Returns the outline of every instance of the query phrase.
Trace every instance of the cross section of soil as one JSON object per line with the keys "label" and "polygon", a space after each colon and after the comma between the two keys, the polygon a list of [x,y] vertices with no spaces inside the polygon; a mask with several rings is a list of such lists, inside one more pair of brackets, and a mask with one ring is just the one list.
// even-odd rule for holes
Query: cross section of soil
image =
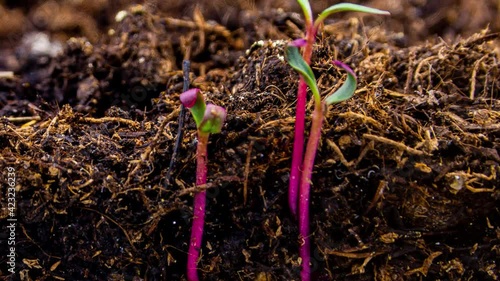
{"label": "cross section of soil", "polygon": [[[0,1],[0,146],[2,251],[0,258],[0,279],[12,280],[186,280],[186,260],[191,227],[193,193],[207,190],[207,214],[198,272],[202,280],[300,280],[299,234],[296,221],[289,212],[287,194],[293,141],[298,74],[286,63],[284,50],[290,41],[304,36],[304,22],[296,1],[205,1],[150,1],[139,4],[122,1]],[[500,2],[492,0],[394,1],[357,1],[358,3],[391,11],[390,17],[346,13],[327,21],[318,34],[311,62],[322,96],[334,92],[347,77],[330,62],[340,60],[352,67],[358,77],[358,89],[352,99],[328,108],[313,174],[310,206],[313,280],[500,280],[500,81]],[[185,115],[181,144],[177,146],[184,59],[191,62],[189,78],[192,87],[199,88],[209,102],[225,107],[228,115],[221,134],[210,135],[207,186],[196,186],[196,126],[189,114]],[[318,12],[334,3],[314,0],[313,11]],[[311,123],[312,100],[307,107],[306,129]]]}

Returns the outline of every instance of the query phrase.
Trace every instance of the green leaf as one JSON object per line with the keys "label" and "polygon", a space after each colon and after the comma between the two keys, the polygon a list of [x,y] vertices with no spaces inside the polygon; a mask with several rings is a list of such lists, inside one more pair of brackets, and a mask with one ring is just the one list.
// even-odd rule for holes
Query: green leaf
{"label": "green leaf", "polygon": [[205,112],[202,121],[199,127],[199,130],[204,133],[220,133],[221,130],[226,117],[226,110],[219,106],[211,104],[207,104]]}
{"label": "green leaf", "polygon": [[310,4],[308,0],[297,0],[298,3],[302,10],[304,14],[305,19],[307,23],[312,24],[313,22],[313,17],[312,10]]}
{"label": "green leaf", "polygon": [[206,107],[203,95],[201,93],[200,89],[194,88],[184,92],[180,95],[180,99],[182,104],[189,109],[198,128],[199,128],[201,122],[205,113],[205,109]]}
{"label": "green leaf", "polygon": [[337,91],[330,95],[325,99],[326,104],[329,105],[341,102],[346,100],[352,97],[357,87],[357,81],[356,77],[354,73],[350,67],[343,63],[338,61],[332,62],[337,66],[344,68],[348,73],[347,79],[341,87]]}
{"label": "green leaf", "polygon": [[391,15],[388,11],[372,8],[360,5],[348,3],[342,3],[334,5],[333,5],[323,11],[318,17],[315,22],[315,26],[317,26],[325,20],[326,18],[335,13],[348,11],[355,12],[361,12],[373,14],[386,15]]}
{"label": "green leaf", "polygon": [[317,86],[315,77],[313,72],[309,65],[305,61],[300,53],[298,48],[292,45],[288,45],[286,51],[286,56],[288,64],[298,72],[312,91],[315,102],[321,102],[321,98]]}

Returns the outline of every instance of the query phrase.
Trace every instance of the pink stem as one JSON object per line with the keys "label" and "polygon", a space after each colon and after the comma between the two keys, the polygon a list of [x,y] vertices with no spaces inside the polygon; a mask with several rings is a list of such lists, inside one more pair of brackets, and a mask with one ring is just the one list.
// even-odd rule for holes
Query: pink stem
{"label": "pink stem", "polygon": [[298,190],[299,183],[301,176],[301,165],[303,160],[304,140],[305,115],[307,91],[307,86],[303,79],[300,77],[297,99],[296,112],[295,127],[291,169],[288,196],[289,194],[289,202],[290,210],[293,216],[297,218]]}
{"label": "pink stem", "polygon": [[[296,114],[295,125],[294,140],[290,173],[289,190],[289,198],[288,198],[290,209],[292,216],[297,217],[298,192],[298,188],[301,176],[301,168],[303,159],[304,143],[305,118],[307,95],[307,86],[304,80],[300,77],[297,96]],[[315,41],[315,36],[316,32],[313,26],[309,25],[306,32],[306,39],[307,43],[304,49],[303,56],[305,62],[309,64],[312,54],[312,48]]]}
{"label": "pink stem", "polygon": [[[197,262],[199,258],[203,234],[206,199],[206,191],[201,191],[194,195],[193,219],[190,242],[188,253],[187,266],[187,277],[188,281],[197,281],[199,280],[197,272]],[[196,185],[199,186],[206,184],[207,172],[207,147],[209,134],[198,132],[197,158],[196,181]]]}
{"label": "pink stem", "polygon": [[302,260],[301,281],[310,281],[310,275],[311,271],[310,266],[310,241],[309,208],[310,189],[313,167],[314,169],[314,162],[318,146],[321,136],[321,130],[323,119],[323,108],[324,104],[320,102],[316,102],[314,111],[312,115],[312,122],[310,134],[304,158],[302,176],[300,184],[299,197],[299,222],[298,220],[299,228],[299,235],[301,242],[299,253]]}

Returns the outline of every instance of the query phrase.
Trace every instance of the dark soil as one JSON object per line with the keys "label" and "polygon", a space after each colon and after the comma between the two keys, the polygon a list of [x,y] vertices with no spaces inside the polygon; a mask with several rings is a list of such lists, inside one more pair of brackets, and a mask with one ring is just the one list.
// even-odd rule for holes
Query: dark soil
{"label": "dark soil", "polygon": [[[2,246],[0,276],[5,280],[185,280],[185,266],[190,232],[195,176],[196,126],[187,113],[181,144],[175,158],[175,166],[169,168],[176,141],[183,79],[182,60],[191,61],[191,85],[201,89],[209,101],[227,108],[228,118],[221,134],[210,136],[207,214],[200,268],[201,280],[299,280],[298,227],[288,210],[287,192],[298,76],[283,60],[286,43],[301,36],[304,25],[295,1],[205,1],[167,1],[130,5],[129,1],[0,1],[0,141]],[[330,20],[319,34],[311,62],[323,94],[334,91],[346,77],[330,64],[334,58],[353,66],[360,82],[354,98],[328,109],[312,181],[311,213],[313,280],[500,280],[500,40],[500,3],[494,0],[392,1],[355,1],[391,11],[392,17],[368,16],[349,12]],[[15,274],[8,272],[9,235],[8,172],[14,170],[16,203]],[[327,1],[314,1],[314,12],[333,4]]]}

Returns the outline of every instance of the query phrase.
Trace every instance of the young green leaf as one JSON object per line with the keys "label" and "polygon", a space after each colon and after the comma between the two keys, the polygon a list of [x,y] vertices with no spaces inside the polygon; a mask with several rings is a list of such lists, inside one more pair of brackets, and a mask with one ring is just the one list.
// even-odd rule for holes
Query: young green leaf
{"label": "young green leaf", "polygon": [[315,77],[313,72],[309,65],[305,62],[297,47],[292,45],[288,45],[286,51],[286,57],[289,65],[293,68],[299,73],[311,90],[313,94],[314,99],[319,102],[321,98],[317,86]]}
{"label": "young green leaf", "polygon": [[373,14],[386,15],[390,15],[389,11],[381,10],[364,6],[350,3],[341,3],[339,4],[333,5],[326,9],[322,11],[320,15],[318,17],[315,22],[315,27],[316,27],[326,19],[326,18],[335,13],[348,11],[357,12],[361,12]]}
{"label": "young green leaf", "polygon": [[310,4],[308,0],[297,0],[298,3],[302,10],[304,14],[305,19],[307,23],[312,25],[313,21],[313,17],[312,10]]}
{"label": "young green leaf", "polygon": [[219,106],[211,104],[207,104],[205,112],[202,121],[199,127],[199,131],[206,133],[220,133],[221,130],[226,117],[226,110]]}
{"label": "young green leaf", "polygon": [[341,87],[337,91],[330,95],[325,99],[326,104],[329,105],[341,102],[346,100],[353,96],[357,86],[357,80],[355,74],[351,68],[345,64],[339,61],[333,61],[333,64],[346,70],[348,75],[347,79]]}
{"label": "young green leaf", "polygon": [[190,109],[192,115],[198,128],[203,119],[205,112],[206,105],[202,94],[201,93],[200,89],[194,88],[182,93],[180,96],[181,103],[187,108]]}

